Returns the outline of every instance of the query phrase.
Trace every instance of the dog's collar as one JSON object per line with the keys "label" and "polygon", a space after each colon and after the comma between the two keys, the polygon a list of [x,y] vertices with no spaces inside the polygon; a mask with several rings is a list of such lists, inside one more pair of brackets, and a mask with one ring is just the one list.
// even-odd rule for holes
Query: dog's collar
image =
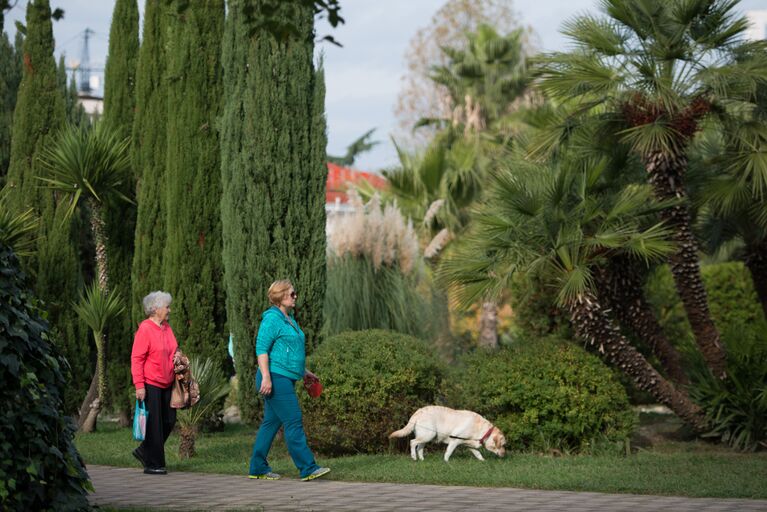
{"label": "dog's collar", "polygon": [[491,426],[487,431],[482,437],[479,441],[480,443],[481,444],[485,442],[489,437],[495,427],[491,425]]}

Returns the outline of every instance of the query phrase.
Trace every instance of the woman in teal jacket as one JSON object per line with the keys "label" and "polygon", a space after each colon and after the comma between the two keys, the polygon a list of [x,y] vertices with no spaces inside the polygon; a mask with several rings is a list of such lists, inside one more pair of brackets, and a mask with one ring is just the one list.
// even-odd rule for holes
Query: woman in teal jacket
{"label": "woman in teal jacket", "polygon": [[302,423],[302,416],[295,390],[295,382],[305,377],[315,379],[315,375],[305,369],[305,336],[292,314],[297,295],[290,281],[282,280],[272,283],[268,291],[269,302],[273,305],[263,313],[256,341],[256,351],[258,366],[256,377],[256,386],[265,399],[263,420],[256,437],[250,463],[249,478],[275,480],[281,477],[272,471],[267,459],[273,440],[280,427],[284,426],[284,436],[288,450],[294,463],[299,470],[301,479],[305,481],[312,480],[328,473],[331,469],[317,465],[307,442]]}

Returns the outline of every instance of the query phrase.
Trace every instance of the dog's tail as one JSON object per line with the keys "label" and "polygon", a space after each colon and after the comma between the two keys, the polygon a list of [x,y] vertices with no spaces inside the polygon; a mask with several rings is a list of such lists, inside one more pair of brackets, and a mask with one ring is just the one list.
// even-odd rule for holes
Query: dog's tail
{"label": "dog's tail", "polygon": [[392,432],[389,436],[389,438],[398,438],[405,437],[411,434],[415,427],[417,418],[422,409],[420,409],[414,413],[409,420],[406,426],[399,430]]}

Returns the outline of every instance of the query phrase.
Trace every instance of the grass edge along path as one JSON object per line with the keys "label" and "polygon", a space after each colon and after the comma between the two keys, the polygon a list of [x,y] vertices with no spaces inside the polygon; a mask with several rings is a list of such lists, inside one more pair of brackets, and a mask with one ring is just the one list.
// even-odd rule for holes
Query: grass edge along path
{"label": "grass edge along path", "polygon": [[[483,487],[512,487],[534,489],[728,498],[767,498],[767,453],[743,454],[700,442],[671,443],[652,450],[643,450],[628,457],[612,455],[586,455],[557,457],[511,452],[503,460],[485,452],[486,462],[477,461],[466,451],[459,448],[448,463],[443,462],[444,445],[427,445],[426,461],[415,463],[405,453],[335,457],[317,456],[318,463],[334,469],[326,478],[345,481],[456,485]],[[197,442],[197,456],[184,460],[178,458],[178,437],[174,432],[166,446],[167,470],[246,475],[256,428],[229,424],[223,432],[201,435]],[[140,468],[130,452],[138,444],[131,439],[131,430],[102,422],[97,433],[76,435],[76,444],[86,464],[94,464]],[[270,460],[274,470],[288,478],[298,479],[298,474],[287,453],[283,442],[278,440],[274,445]]]}

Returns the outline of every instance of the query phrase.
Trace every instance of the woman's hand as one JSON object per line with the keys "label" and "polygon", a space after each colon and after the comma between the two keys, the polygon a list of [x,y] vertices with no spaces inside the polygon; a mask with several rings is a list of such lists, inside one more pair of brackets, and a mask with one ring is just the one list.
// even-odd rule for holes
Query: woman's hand
{"label": "woman's hand", "polygon": [[141,389],[136,389],[136,396],[137,400],[143,401],[145,399],[146,393],[146,392],[145,388],[139,388]]}
{"label": "woman's hand", "polygon": [[262,382],[259,391],[262,395],[270,395],[272,392],[272,384],[270,375],[268,376],[262,376]]}

